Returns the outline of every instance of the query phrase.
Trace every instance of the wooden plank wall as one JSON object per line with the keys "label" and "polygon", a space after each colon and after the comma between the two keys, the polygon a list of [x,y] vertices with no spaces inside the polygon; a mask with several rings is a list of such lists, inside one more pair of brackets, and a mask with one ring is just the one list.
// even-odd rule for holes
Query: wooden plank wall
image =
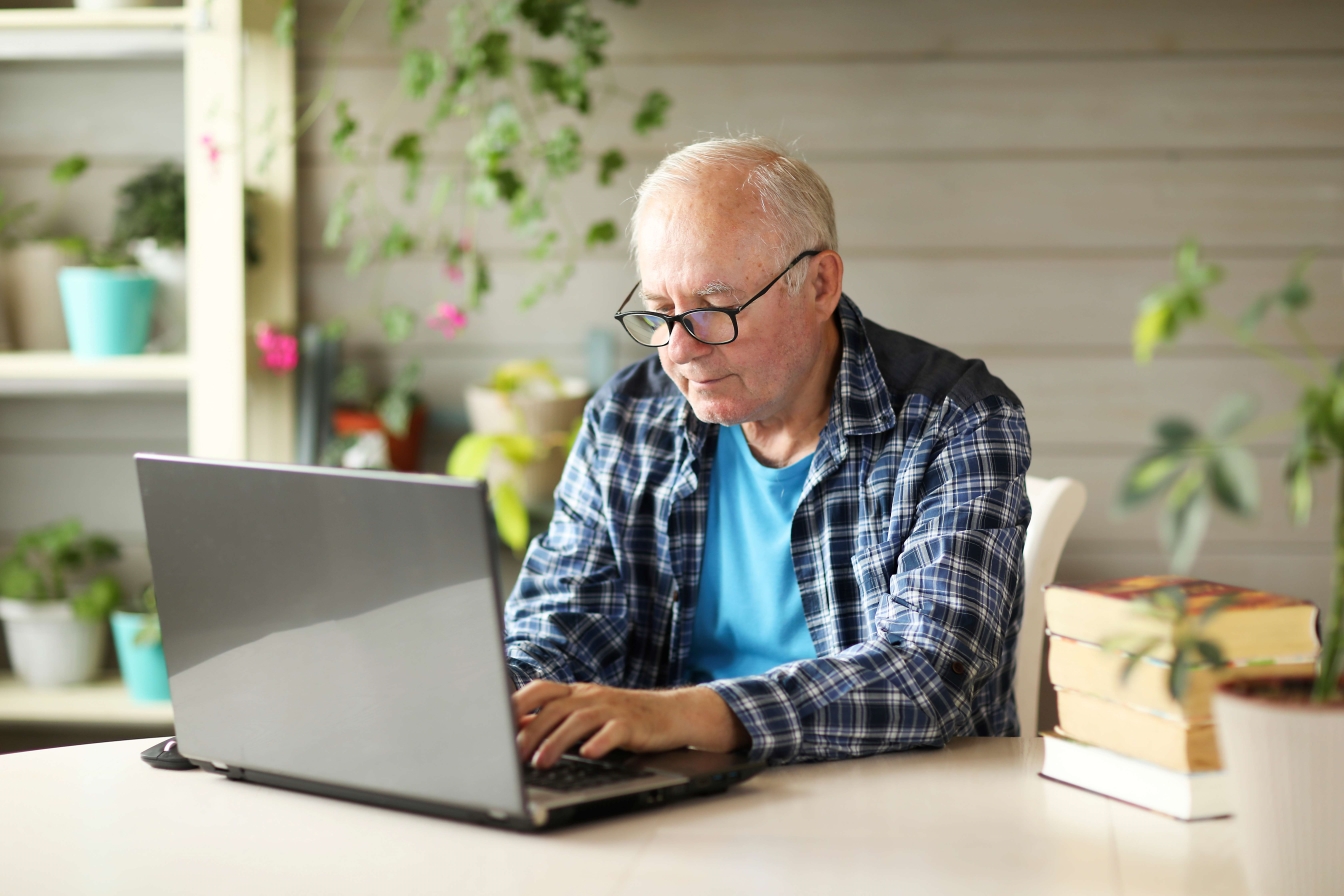
{"label": "wooden plank wall", "polygon": [[[598,116],[596,146],[618,141],[633,162],[616,190],[576,187],[570,196],[576,217],[625,216],[634,182],[668,150],[710,132],[753,131],[793,141],[828,181],[836,197],[849,294],[876,320],[984,360],[1023,397],[1033,429],[1036,475],[1072,475],[1086,482],[1092,499],[1065,557],[1062,576],[1084,578],[1161,570],[1151,514],[1115,521],[1107,510],[1120,471],[1146,442],[1151,419],[1170,410],[1202,414],[1232,388],[1253,391],[1271,408],[1291,399],[1293,391],[1221,339],[1201,335],[1141,371],[1128,359],[1127,336],[1136,301],[1149,286],[1168,277],[1170,248],[1186,234],[1197,234],[1230,269],[1224,296],[1235,306],[1274,283],[1303,247],[1321,252],[1313,279],[1323,303],[1312,329],[1333,352],[1344,344],[1344,3],[1297,0],[927,0],[919,3],[884,0],[645,0],[634,10],[594,0],[613,25],[612,72],[632,92],[660,85],[676,100],[669,129],[646,141],[627,135],[624,108]],[[325,147],[330,122],[322,122],[300,144],[301,302],[306,319],[350,318],[353,351],[385,366],[412,353],[426,360],[426,391],[445,422],[461,409],[461,387],[506,358],[544,354],[568,374],[585,372],[585,340],[593,328],[615,333],[621,363],[640,356],[609,318],[636,275],[620,249],[587,257],[566,294],[524,314],[515,307],[529,270],[517,251],[498,249],[496,294],[452,344],[428,334],[391,353],[380,344],[367,307],[380,296],[415,301],[454,296],[437,259],[426,253],[349,281],[340,255],[321,248],[322,221],[347,172]],[[0,66],[0,185],[19,195],[39,195],[49,162],[69,151],[90,151],[95,165],[67,199],[66,216],[96,236],[106,236],[115,186],[152,161],[181,154],[180,70],[161,63]],[[141,529],[129,451],[186,447],[183,404],[163,399],[41,401],[0,399],[0,537],[43,519],[74,512],[133,539]],[[1267,506],[1258,522],[1217,522],[1197,573],[1322,600],[1329,582],[1327,500],[1305,531],[1287,525],[1276,483],[1278,448],[1269,442],[1260,451]],[[397,58],[386,42],[382,4],[371,4],[335,54],[316,38],[340,10],[332,0],[300,0],[300,89],[315,90],[327,70],[337,95],[376,113],[386,133],[417,118],[396,96]],[[431,6],[432,21],[407,44],[427,44],[442,36],[441,7]],[[430,175],[460,161],[449,153],[430,158]],[[394,196],[401,173],[390,167],[378,174]]]}
{"label": "wooden plank wall", "polygon": [[[1235,307],[1277,282],[1301,249],[1321,253],[1312,279],[1322,302],[1312,330],[1334,352],[1344,345],[1344,5],[1336,2],[967,0],[914,3],[883,0],[646,0],[633,10],[599,4],[613,25],[612,70],[625,89],[667,88],[675,100],[669,129],[648,142],[629,137],[616,113],[598,116],[596,143],[617,141],[635,164],[618,191],[576,188],[571,200],[579,215],[626,215],[632,185],[665,151],[706,134],[748,130],[793,142],[827,180],[835,196],[849,292],[875,320],[983,359],[1023,397],[1034,437],[1034,474],[1078,476],[1089,487],[1090,503],[1065,556],[1061,576],[1078,579],[1163,570],[1151,513],[1117,521],[1108,513],[1117,478],[1147,441],[1151,420],[1167,411],[1206,415],[1215,399],[1232,389],[1248,389],[1272,409],[1292,400],[1293,391],[1224,340],[1200,333],[1144,371],[1130,362],[1127,339],[1137,299],[1169,273],[1171,248],[1186,234],[1198,235],[1230,270],[1223,296]],[[592,327],[614,330],[608,314],[636,276],[618,249],[586,259],[567,294],[523,315],[513,307],[527,269],[503,248],[497,290],[467,332],[451,345],[427,337],[391,354],[423,356],[429,393],[441,407],[459,406],[461,386],[507,356],[546,355],[570,372],[582,373],[584,336]],[[387,357],[362,310],[373,296],[451,296],[431,256],[398,262],[382,275],[346,281],[339,256],[319,247],[324,213],[345,180],[326,145],[326,123],[302,144],[302,300],[308,317],[354,314],[354,338],[370,356]],[[1259,449],[1267,506],[1257,522],[1217,521],[1196,573],[1322,599],[1329,580],[1327,499],[1305,531],[1288,526],[1277,481],[1278,443]],[[314,39],[340,7],[312,0],[301,4],[301,83],[316,90],[326,70],[336,96],[377,115],[385,134],[415,123],[417,112],[396,99],[397,57],[388,50],[380,11],[369,10],[335,54]],[[427,46],[444,35],[437,16],[406,44]],[[391,196],[401,177],[380,171]],[[618,334],[622,361],[638,357]],[[441,169],[458,160],[451,154],[430,160]]]}

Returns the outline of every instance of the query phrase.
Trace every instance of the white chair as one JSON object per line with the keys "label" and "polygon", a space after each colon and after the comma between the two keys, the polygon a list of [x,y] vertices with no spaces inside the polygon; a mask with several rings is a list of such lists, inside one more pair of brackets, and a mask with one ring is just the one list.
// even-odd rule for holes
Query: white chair
{"label": "white chair", "polygon": [[1024,547],[1024,606],[1022,623],[1017,642],[1014,690],[1023,737],[1037,735],[1039,719],[1041,662],[1044,639],[1043,588],[1053,581],[1065,545],[1086,504],[1087,494],[1082,482],[1066,477],[1048,479],[1026,476],[1026,488],[1032,507],[1032,517],[1027,529]]}

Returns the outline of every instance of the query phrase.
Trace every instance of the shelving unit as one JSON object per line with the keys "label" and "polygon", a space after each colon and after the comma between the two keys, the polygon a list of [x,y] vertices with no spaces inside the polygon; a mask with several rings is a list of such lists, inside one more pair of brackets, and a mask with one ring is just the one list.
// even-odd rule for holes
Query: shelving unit
{"label": "shelving unit", "polygon": [[[295,152],[287,123],[294,121],[294,50],[275,41],[272,27],[283,0],[192,0],[184,7],[89,11],[73,9],[0,9],[0,62],[36,62],[41,72],[96,61],[114,79],[119,61],[179,61],[182,67],[183,154],[187,191],[187,353],[81,360],[66,352],[30,351],[0,352],[0,397],[52,401],[66,397],[176,395],[186,397],[186,444],[193,455],[225,459],[291,461],[294,456],[293,381],[260,370],[251,358],[251,334],[260,320],[286,330],[296,325]],[[0,751],[172,731],[172,713],[169,704],[134,704],[116,679],[70,689],[31,690],[0,671]],[[244,267],[244,187],[260,191],[256,211],[263,263]],[[129,459],[135,424],[119,424],[106,441]],[[109,488],[114,502],[135,494],[133,483]],[[92,426],[78,437],[95,446],[103,436]],[[87,401],[66,416],[77,432]],[[83,455],[73,454],[67,464],[84,464]],[[32,417],[35,405],[25,400],[25,412]],[[96,157],[98,146],[80,147]],[[133,409],[157,404],[135,401]]]}
{"label": "shelving unit", "polygon": [[187,393],[190,378],[190,358],[184,354],[141,355],[87,360],[77,359],[67,352],[0,352],[0,395],[67,395],[109,393],[132,394],[163,393]]}
{"label": "shelving unit", "polygon": [[72,9],[0,9],[0,60],[85,59],[136,59],[181,58],[184,51],[187,8],[140,8],[91,11]]}
{"label": "shelving unit", "polygon": [[[184,7],[89,11],[74,9],[0,9],[0,60],[92,60],[181,58],[184,69],[185,156],[188,202],[188,354],[109,359],[92,363],[51,352],[0,352],[0,396],[29,395],[187,393],[190,453],[217,458],[286,461],[293,459],[294,423],[292,383],[250,366],[249,334],[259,320],[287,329],[297,320],[295,244],[295,161],[291,134],[273,124],[294,121],[294,50],[276,42],[271,31],[281,0],[194,0]],[[256,211],[265,252],[260,266],[245,269],[243,259],[244,186],[261,191]]]}

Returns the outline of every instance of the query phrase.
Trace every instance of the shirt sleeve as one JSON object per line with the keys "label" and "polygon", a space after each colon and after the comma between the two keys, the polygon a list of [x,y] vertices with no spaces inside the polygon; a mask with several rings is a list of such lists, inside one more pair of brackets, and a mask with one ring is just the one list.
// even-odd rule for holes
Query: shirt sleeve
{"label": "shirt sleeve", "polygon": [[517,583],[505,606],[505,646],[515,686],[540,678],[565,682],[586,681],[619,686],[623,675],[628,628],[627,603],[612,543],[603,494],[593,470],[598,447],[594,408],[590,405],[557,489],[554,514],[547,531],[531,542]]}
{"label": "shirt sleeve", "polygon": [[946,429],[927,466],[912,528],[902,543],[883,545],[855,557],[861,579],[881,583],[873,636],[837,654],[783,665],[765,674],[708,683],[731,707],[752,738],[752,757],[775,762],[844,758],[923,746],[939,746],[953,736],[981,733],[1015,733],[1017,724],[1010,683],[992,718],[982,718],[974,696],[987,684],[1011,679],[1002,668],[1005,643],[1021,624],[1022,552],[1030,509],[1023,480],[1030,461],[1029,438],[1022,409],[996,398],[972,407]]}

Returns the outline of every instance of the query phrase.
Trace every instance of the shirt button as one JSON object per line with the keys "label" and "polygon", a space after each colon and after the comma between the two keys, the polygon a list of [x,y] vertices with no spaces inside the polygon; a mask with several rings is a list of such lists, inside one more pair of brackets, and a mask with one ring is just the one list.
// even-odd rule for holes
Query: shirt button
{"label": "shirt button", "polygon": [[961,661],[956,661],[951,664],[951,669],[955,674],[960,676],[965,674],[966,670],[964,665]]}

